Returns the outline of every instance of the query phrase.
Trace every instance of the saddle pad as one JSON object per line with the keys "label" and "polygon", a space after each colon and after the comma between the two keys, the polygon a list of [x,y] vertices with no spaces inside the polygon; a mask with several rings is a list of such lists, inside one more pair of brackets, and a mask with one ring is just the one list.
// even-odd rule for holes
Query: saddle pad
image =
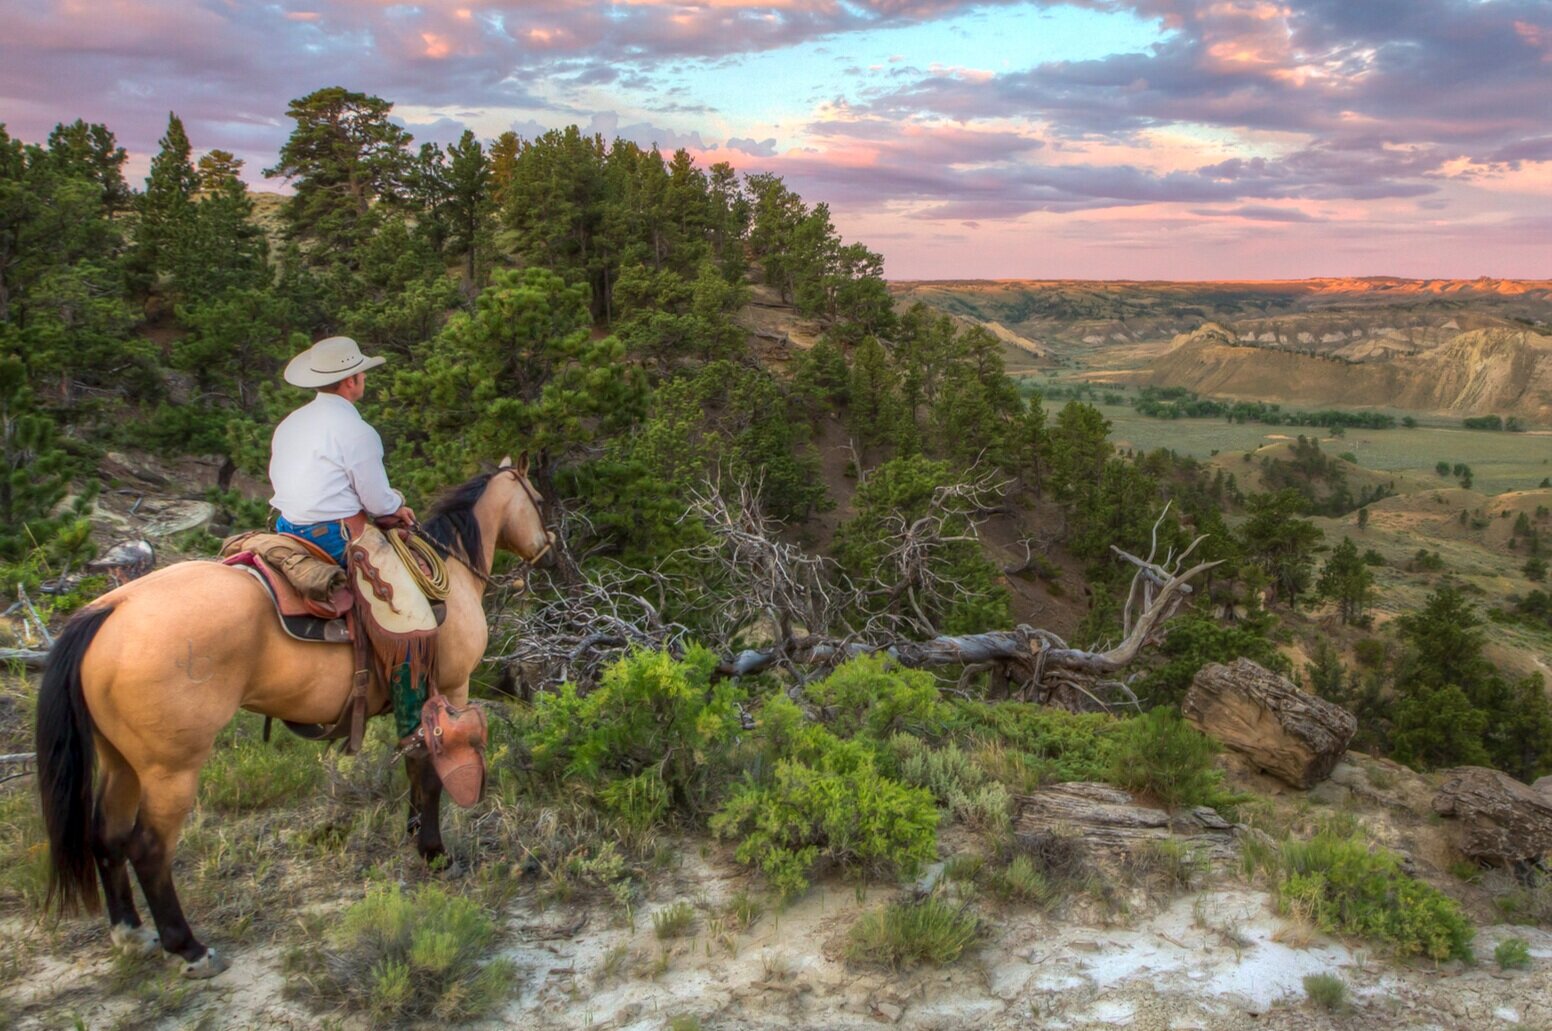
{"label": "saddle pad", "polygon": [[350,643],[352,638],[347,621],[343,618],[323,618],[309,614],[294,615],[284,611],[275,590],[274,582],[258,566],[246,562],[229,560],[223,564],[232,565],[252,575],[265,589],[275,603],[276,613],[284,632],[291,638],[306,643],[325,643],[329,644]]}
{"label": "saddle pad", "polygon": [[424,595],[411,572],[380,530],[369,525],[350,545],[354,557],[350,573],[358,598],[378,628],[390,635],[401,636],[434,633],[439,625],[431,603]]}

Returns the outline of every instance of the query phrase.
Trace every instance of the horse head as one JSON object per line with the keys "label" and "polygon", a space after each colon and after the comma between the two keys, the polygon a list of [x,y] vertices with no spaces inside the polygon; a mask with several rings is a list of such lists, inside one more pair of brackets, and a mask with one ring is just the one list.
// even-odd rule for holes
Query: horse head
{"label": "horse head", "polygon": [[554,534],[545,527],[542,512],[543,498],[529,479],[529,460],[525,451],[515,465],[509,456],[503,459],[493,480],[510,481],[512,486],[498,516],[496,545],[515,553],[532,566],[553,558],[551,551],[555,541]]}

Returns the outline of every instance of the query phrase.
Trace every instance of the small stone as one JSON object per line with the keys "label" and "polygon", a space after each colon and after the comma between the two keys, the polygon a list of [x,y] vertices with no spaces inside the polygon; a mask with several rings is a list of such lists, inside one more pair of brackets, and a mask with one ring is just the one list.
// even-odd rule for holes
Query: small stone
{"label": "small stone", "polygon": [[1350,801],[1352,797],[1352,791],[1347,787],[1333,781],[1327,781],[1316,785],[1310,789],[1308,796],[1311,802],[1334,807],[1341,807]]}
{"label": "small stone", "polygon": [[1359,766],[1349,762],[1340,761],[1332,767],[1328,778],[1335,783],[1350,788],[1358,788],[1367,785],[1367,777]]}
{"label": "small stone", "polygon": [[873,1010],[874,1014],[882,1020],[892,1024],[899,1021],[903,1015],[905,1009],[897,1004],[885,1001],[874,1003]]}

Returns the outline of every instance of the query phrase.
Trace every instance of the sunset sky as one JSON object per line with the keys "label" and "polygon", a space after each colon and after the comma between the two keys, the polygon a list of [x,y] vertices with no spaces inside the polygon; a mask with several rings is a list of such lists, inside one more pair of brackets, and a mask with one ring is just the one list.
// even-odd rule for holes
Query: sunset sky
{"label": "sunset sky", "polygon": [[829,201],[839,231],[884,253],[890,278],[1272,278],[1338,275],[1552,278],[1552,0],[1090,0],[1080,3],[973,3],[954,0],[548,0],[395,4],[363,0],[0,0],[0,120],[14,136],[38,142],[58,120],[105,121],[129,150],[137,186],[172,109],[183,117],[197,152],[220,146],[247,159],[250,182],[262,190],[283,187],[260,176],[289,132],[287,100],[336,84],[387,98],[418,141],[454,139],[466,126],[487,139],[511,127],[526,136],[569,123],[756,171],[777,171],[809,201]]}

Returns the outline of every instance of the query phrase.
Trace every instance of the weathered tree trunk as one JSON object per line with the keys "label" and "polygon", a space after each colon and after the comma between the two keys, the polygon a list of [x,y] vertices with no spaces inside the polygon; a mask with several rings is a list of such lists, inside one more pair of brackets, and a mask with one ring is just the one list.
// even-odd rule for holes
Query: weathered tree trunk
{"label": "weathered tree trunk", "polygon": [[19,649],[0,649],[0,663],[9,662],[20,662],[25,668],[39,670],[45,666],[49,653],[45,650]]}

